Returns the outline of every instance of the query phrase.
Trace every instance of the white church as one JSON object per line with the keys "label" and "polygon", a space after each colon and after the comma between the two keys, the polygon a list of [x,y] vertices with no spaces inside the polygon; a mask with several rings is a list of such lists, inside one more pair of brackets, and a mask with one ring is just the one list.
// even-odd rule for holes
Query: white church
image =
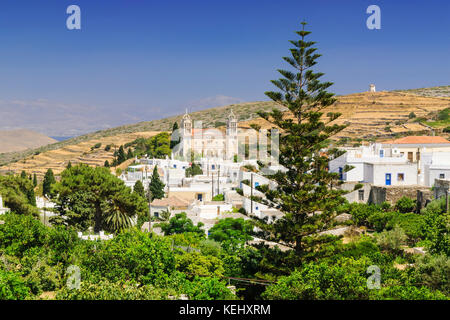
{"label": "white church", "polygon": [[175,155],[182,156],[185,158],[189,158],[191,152],[204,158],[211,158],[227,160],[232,160],[234,156],[238,154],[238,143],[237,120],[232,110],[227,117],[226,133],[216,128],[209,128],[203,129],[201,125],[201,121],[195,121],[194,126],[190,116],[187,112],[183,117],[181,124],[180,135],[180,143]]}

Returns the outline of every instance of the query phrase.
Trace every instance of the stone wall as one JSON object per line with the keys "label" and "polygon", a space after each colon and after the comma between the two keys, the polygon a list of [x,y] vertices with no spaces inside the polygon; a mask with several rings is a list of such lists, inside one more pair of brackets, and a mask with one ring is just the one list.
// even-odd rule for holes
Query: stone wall
{"label": "stone wall", "polygon": [[419,204],[419,210],[425,206],[429,202],[433,199],[433,193],[430,188],[422,186],[386,186],[384,187],[372,186],[371,192],[369,198],[369,203],[380,204],[385,201],[394,204],[401,198],[404,196],[413,199],[417,200]]}
{"label": "stone wall", "polygon": [[434,197],[437,199],[446,195],[446,191],[450,191],[450,180],[435,179],[434,188]]}

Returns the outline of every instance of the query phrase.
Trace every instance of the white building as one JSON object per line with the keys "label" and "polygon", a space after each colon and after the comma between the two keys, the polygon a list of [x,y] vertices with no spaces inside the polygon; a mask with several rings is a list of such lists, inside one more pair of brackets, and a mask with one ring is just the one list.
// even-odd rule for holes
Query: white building
{"label": "white building", "polygon": [[0,215],[5,214],[7,212],[9,212],[9,209],[3,206],[3,204],[4,206],[2,197],[0,194]]}
{"label": "white building", "polygon": [[215,219],[227,212],[230,213],[232,212],[233,208],[231,203],[228,203],[219,201],[215,201],[205,202],[195,201],[189,208],[190,212],[198,217],[202,219]]}
{"label": "white building", "polygon": [[[369,146],[365,146],[357,148],[348,148],[345,154],[335,159],[331,160],[329,166],[331,172],[335,172],[340,174],[340,179],[346,182],[356,182],[369,183],[378,186],[384,186],[419,185],[432,186],[435,178],[442,178],[450,177],[450,142],[441,137],[422,137],[410,136],[403,138],[394,140],[383,143],[376,143]],[[353,166],[351,170],[344,172],[346,166]]]}
{"label": "white building", "polygon": [[[217,128],[209,128],[205,129],[201,128],[193,128],[191,118],[187,112],[183,117],[181,124],[180,137],[181,141],[175,148],[175,156],[182,156],[187,160],[190,156],[190,152],[194,152],[195,155],[202,155],[200,157],[222,159],[233,159],[234,155],[238,154],[237,120],[233,112],[231,111],[227,118],[227,125],[225,134]],[[200,120],[198,123],[201,124]]]}

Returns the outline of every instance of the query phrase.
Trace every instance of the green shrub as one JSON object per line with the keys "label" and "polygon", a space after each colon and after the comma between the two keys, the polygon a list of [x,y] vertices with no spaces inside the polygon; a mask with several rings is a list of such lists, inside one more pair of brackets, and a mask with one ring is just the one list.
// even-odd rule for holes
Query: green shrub
{"label": "green shrub", "polygon": [[30,289],[26,286],[25,281],[21,278],[19,274],[12,272],[0,270],[0,300],[22,300],[26,298],[30,295]]}
{"label": "green shrub", "polygon": [[404,196],[397,201],[395,206],[398,211],[402,213],[406,213],[413,212],[416,206],[416,201],[413,200],[407,197]]}
{"label": "green shrub", "polygon": [[396,225],[393,229],[388,231],[384,231],[376,235],[377,244],[383,249],[392,252],[397,253],[401,250],[401,246],[405,244],[407,237],[404,231],[400,227]]}
{"label": "green shrub", "polygon": [[218,194],[212,198],[212,201],[224,201],[224,195],[222,194]]}

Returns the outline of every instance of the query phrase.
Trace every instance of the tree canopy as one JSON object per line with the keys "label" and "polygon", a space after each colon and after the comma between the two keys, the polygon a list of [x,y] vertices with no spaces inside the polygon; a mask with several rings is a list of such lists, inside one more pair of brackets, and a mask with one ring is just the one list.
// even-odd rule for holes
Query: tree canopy
{"label": "tree canopy", "polygon": [[147,208],[145,200],[140,196],[124,185],[123,181],[111,174],[107,168],[100,167],[92,168],[83,163],[61,172],[61,181],[54,186],[55,194],[54,199],[56,206],[58,217],[53,217],[53,223],[69,225],[72,225],[83,230],[89,226],[93,226],[96,233],[102,230],[116,232],[128,228],[132,225],[132,218],[146,214]]}

